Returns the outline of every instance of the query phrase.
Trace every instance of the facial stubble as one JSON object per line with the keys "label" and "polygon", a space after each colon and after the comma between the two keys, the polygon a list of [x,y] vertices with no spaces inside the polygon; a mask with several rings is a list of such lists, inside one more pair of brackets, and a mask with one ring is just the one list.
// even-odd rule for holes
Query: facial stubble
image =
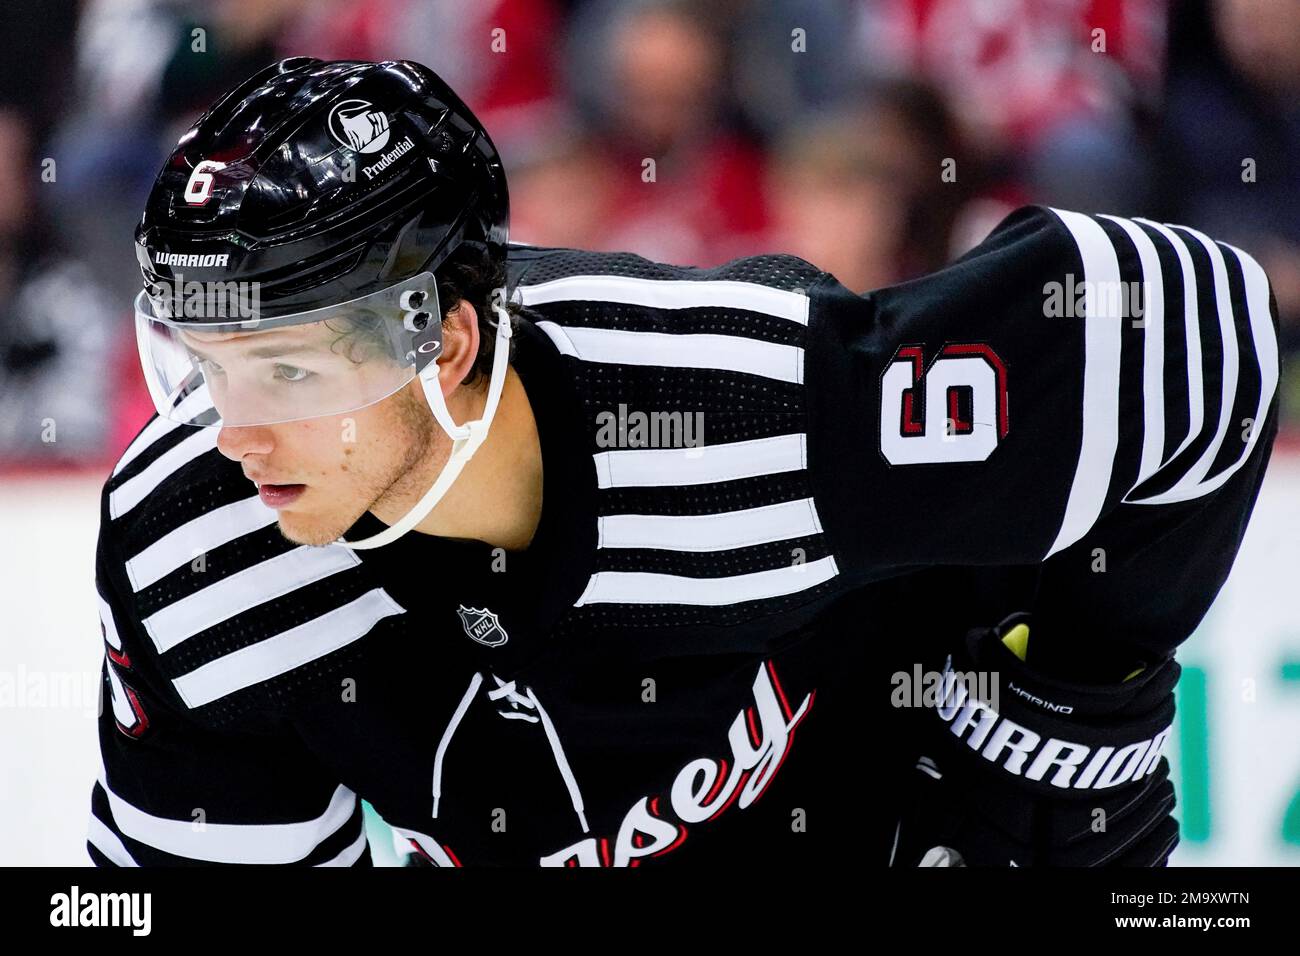
{"label": "facial stubble", "polygon": [[315,528],[296,528],[291,535],[284,527],[284,515],[279,523],[281,535],[296,545],[327,546],[335,542],[367,512],[390,514],[389,525],[412,507],[432,484],[449,456],[449,442],[436,443],[438,428],[423,397],[411,388],[404,388],[389,399],[391,407],[385,421],[385,445],[404,449],[402,457],[394,462],[383,472],[363,477],[363,465],[350,456],[349,472],[358,477],[354,492],[348,496],[354,503],[343,516],[321,516]]}

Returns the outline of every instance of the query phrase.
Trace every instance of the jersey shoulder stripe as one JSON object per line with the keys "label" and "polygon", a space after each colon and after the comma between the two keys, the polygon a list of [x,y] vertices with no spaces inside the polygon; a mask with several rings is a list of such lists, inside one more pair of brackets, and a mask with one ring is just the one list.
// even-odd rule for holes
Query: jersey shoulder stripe
{"label": "jersey shoulder stripe", "polygon": [[[706,270],[653,263],[633,255],[531,250],[536,259],[522,272],[517,295],[569,365],[585,410],[597,480],[597,551],[595,567],[576,606],[606,619],[634,625],[734,624],[817,600],[840,572],[824,538],[808,480],[803,394],[804,340],[808,330],[811,289],[825,274],[796,256],[754,256]],[[627,413],[649,422],[651,434],[638,437],[617,416]],[[696,435],[685,435],[693,419],[700,425]]]}

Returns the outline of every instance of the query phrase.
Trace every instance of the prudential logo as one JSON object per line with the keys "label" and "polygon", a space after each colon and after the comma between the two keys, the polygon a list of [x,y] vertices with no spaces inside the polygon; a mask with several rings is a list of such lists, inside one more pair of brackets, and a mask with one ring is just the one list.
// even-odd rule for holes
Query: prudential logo
{"label": "prudential logo", "polygon": [[364,154],[379,152],[388,142],[390,133],[388,119],[385,113],[375,109],[370,102],[358,99],[349,99],[339,103],[330,112],[327,123],[330,135],[341,145]]}

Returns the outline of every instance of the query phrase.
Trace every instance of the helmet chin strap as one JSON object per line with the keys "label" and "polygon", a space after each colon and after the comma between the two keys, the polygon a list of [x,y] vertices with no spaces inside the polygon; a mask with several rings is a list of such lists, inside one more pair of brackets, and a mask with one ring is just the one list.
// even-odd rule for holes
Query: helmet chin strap
{"label": "helmet chin strap", "polygon": [[499,297],[493,296],[492,306],[497,316],[497,329],[492,369],[485,407],[481,418],[458,425],[451,418],[438,382],[438,362],[429,362],[419,374],[426,400],[436,420],[453,442],[450,456],[434,483],[409,512],[382,532],[352,543],[340,537],[335,543],[356,550],[372,549],[391,543],[415,527],[438,503],[485,440],[497,409],[509,365],[510,318]]}

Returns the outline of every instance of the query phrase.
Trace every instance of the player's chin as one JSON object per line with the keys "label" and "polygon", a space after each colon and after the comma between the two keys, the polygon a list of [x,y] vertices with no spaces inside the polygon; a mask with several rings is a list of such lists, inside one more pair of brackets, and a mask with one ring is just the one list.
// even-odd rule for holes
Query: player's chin
{"label": "player's chin", "polygon": [[337,517],[331,519],[318,515],[291,512],[286,510],[279,513],[277,522],[281,535],[290,542],[297,545],[321,547],[334,543],[352,524],[341,522]]}

